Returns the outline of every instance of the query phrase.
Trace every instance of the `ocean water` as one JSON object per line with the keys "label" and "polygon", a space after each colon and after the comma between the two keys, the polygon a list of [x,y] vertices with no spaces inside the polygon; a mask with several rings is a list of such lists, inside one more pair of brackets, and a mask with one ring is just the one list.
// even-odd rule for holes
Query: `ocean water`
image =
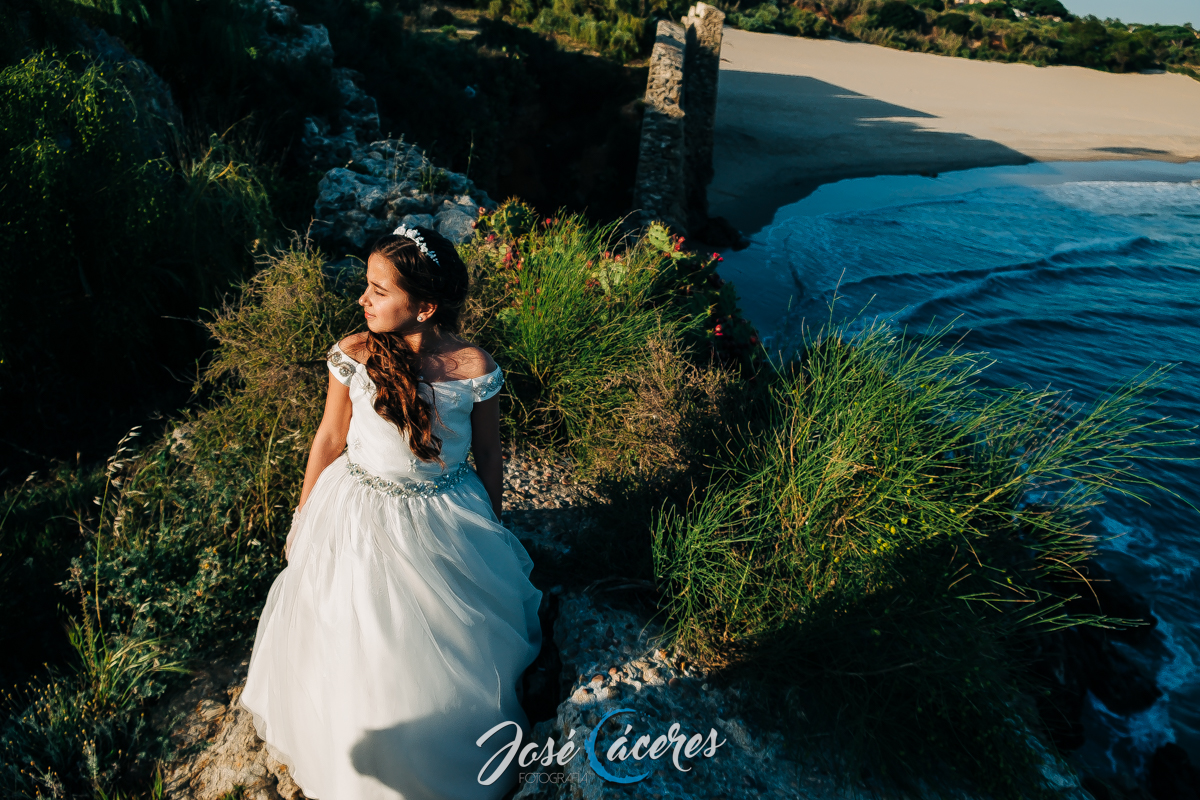
{"label": "ocean water", "polygon": [[[1192,423],[1200,423],[1200,165],[1123,164],[1053,165],[968,171],[935,178],[886,178],[849,181],[820,190],[797,206],[781,210],[772,226],[754,236],[751,249],[725,257],[746,309],[770,346],[785,347],[802,324],[816,328],[830,320],[884,318],[898,329],[923,330],[931,323],[954,322],[967,350],[987,351],[997,362],[983,373],[986,383],[1070,390],[1073,401],[1092,402],[1115,383],[1153,365],[1174,364],[1154,411]],[[1145,490],[1145,503],[1112,496],[1093,517],[1093,531],[1107,537],[1098,560],[1131,588],[1146,597],[1159,621],[1157,643],[1129,654],[1155,673],[1164,695],[1153,707],[1132,717],[1117,717],[1091,696],[1085,719],[1089,743],[1073,757],[1087,770],[1102,775],[1141,769],[1152,750],[1168,741],[1179,742],[1200,765],[1200,511],[1200,465],[1198,460],[1149,463],[1141,472],[1171,491]],[[1200,447],[1175,454],[1200,459]]]}

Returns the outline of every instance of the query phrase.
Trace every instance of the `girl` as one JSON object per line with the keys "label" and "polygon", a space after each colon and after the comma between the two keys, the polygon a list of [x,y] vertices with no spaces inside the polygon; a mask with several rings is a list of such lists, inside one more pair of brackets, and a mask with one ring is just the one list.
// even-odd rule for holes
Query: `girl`
{"label": "girl", "polygon": [[[261,616],[242,699],[271,754],[286,765],[306,796],[323,800],[378,800],[500,797],[512,785],[513,771],[486,785],[478,779],[499,737],[478,748],[475,740],[494,726],[511,720],[525,729],[528,722],[517,700],[516,683],[541,646],[537,610],[541,594],[527,579],[533,563],[520,542],[499,523],[502,485],[498,397],[504,377],[487,352],[456,336],[458,318],[469,288],[467,270],[451,244],[431,229],[401,227],[375,244],[367,262],[368,287],[360,299],[368,330],[334,344],[327,355],[330,374],[325,411],[312,446],[298,508],[284,548],[288,563],[271,588]],[[473,450],[475,469],[465,462]]]}

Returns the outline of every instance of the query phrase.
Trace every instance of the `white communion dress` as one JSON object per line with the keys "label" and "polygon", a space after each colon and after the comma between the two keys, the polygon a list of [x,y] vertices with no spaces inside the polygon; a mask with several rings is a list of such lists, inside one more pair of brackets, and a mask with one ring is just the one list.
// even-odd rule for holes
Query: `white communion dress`
{"label": "white communion dress", "polygon": [[524,670],[536,656],[542,640],[537,612],[541,594],[528,580],[533,563],[523,546],[497,519],[479,476],[465,461],[471,441],[471,407],[498,392],[504,380],[500,368],[483,377],[419,385],[439,413],[444,467],[415,458],[403,433],[373,410],[375,387],[364,366],[351,359],[335,344],[328,354],[328,367],[349,389],[353,408],[345,452],[321,472],[287,537],[289,562],[271,586],[260,620],[241,701],[273,756],[285,764],[307,797],[322,800],[498,799],[513,785],[516,764],[500,779],[486,786],[477,780],[486,762],[514,735],[510,726],[479,748],[475,740],[495,725],[511,720],[529,730],[515,690]]}

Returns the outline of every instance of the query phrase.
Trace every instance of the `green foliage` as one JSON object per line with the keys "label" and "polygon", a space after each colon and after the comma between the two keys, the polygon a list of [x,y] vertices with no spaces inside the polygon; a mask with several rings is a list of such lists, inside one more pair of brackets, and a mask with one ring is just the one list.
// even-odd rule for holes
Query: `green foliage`
{"label": "green foliage", "polygon": [[[80,601],[81,620],[72,620],[66,632],[76,656],[71,673],[64,674],[52,669],[49,675],[29,682],[24,692],[6,697],[5,720],[0,726],[0,784],[6,796],[24,797],[107,797],[121,787],[144,780],[154,762],[166,755],[166,739],[147,728],[141,709],[144,703],[161,695],[166,686],[156,676],[184,671],[179,661],[166,661],[163,641],[145,637],[144,630],[106,631],[100,597],[100,570],[86,574],[76,559],[69,570],[70,582]],[[112,495],[121,488],[120,471],[129,459],[130,443],[138,431],[129,432],[105,467],[104,490],[95,500],[99,508],[96,518],[76,511],[74,522],[94,539],[94,553],[99,557],[105,536],[118,537],[123,520],[121,505]]]}
{"label": "green foliage", "polygon": [[278,567],[278,558],[299,491],[307,450],[320,417],[326,379],[323,356],[330,343],[350,332],[357,316],[351,299],[327,287],[318,257],[294,250],[279,257],[244,286],[239,301],[223,309],[207,327],[219,346],[203,379],[216,392],[209,407],[185,412],[172,437],[166,437],[124,466],[118,511],[122,528],[83,569],[98,569],[109,624],[139,628],[174,641],[174,653],[184,656],[235,645],[251,637],[264,594]]}
{"label": "green foliage", "polygon": [[675,19],[687,12],[687,6],[675,0],[650,2],[627,0],[503,0],[499,10],[518,22],[531,23],[535,30],[567,36],[608,57],[622,62],[647,55],[652,44],[654,25],[653,16],[660,15]]}
{"label": "green foliage", "polygon": [[1056,17],[1068,22],[1072,21],[1074,18],[1059,0],[1016,0],[1011,4],[1014,8],[1035,16]]}
{"label": "green foliage", "polygon": [[727,447],[712,460],[712,481],[690,509],[663,513],[654,533],[654,564],[676,641],[736,674],[762,680],[777,707],[804,718],[783,723],[823,742],[830,734],[856,762],[902,780],[968,778],[992,796],[1025,797],[1043,795],[1037,750],[1030,747],[1025,729],[1037,729],[1037,718],[1019,703],[1018,690],[1033,690],[1019,655],[1024,636],[1069,625],[1101,623],[1096,617],[1067,617],[1050,580],[1064,580],[1075,591],[1074,567],[1095,549],[1084,512],[1101,501],[1101,491],[1124,491],[1146,482],[1132,472],[1137,461],[1154,457],[1147,446],[1178,444],[1170,421],[1144,422],[1148,396],[1162,375],[1139,376],[1085,411],[1053,392],[983,391],[971,383],[983,366],[979,355],[935,351],[938,335],[908,344],[878,324],[850,337],[843,329],[812,338],[800,361],[766,377],[748,423],[733,431]]}
{"label": "green foliage", "polygon": [[925,22],[925,15],[903,0],[885,0],[874,12],[875,25],[880,28],[892,28],[899,31],[918,30]]}
{"label": "green foliage", "polygon": [[775,24],[780,15],[779,7],[774,2],[767,2],[749,9],[744,13],[734,12],[728,16],[730,24],[743,30],[761,32],[774,32]]}
{"label": "green foliage", "polygon": [[[58,475],[42,488],[36,478],[10,500],[18,504],[0,529],[7,543],[13,541],[45,559],[28,540],[38,531],[30,522],[49,500],[95,492],[62,525],[80,531],[66,546],[77,555],[67,587],[81,599],[82,618],[70,626],[69,640],[75,650],[76,676],[53,675],[11,701],[10,718],[0,737],[10,769],[0,777],[11,796],[33,796],[33,787],[63,784],[71,797],[140,784],[165,747],[142,721],[142,704],[163,692],[162,673],[179,669],[177,663],[248,642],[267,589],[278,571],[284,534],[299,491],[308,446],[320,417],[326,374],[323,355],[330,343],[348,332],[357,320],[352,299],[328,289],[316,256],[292,252],[275,260],[243,288],[240,301],[222,310],[209,325],[219,349],[204,377],[212,395],[208,406],[185,411],[172,432],[138,453],[127,436],[102,473],[98,489],[93,474]],[[171,662],[161,654],[170,641]]]}
{"label": "green foliage", "polygon": [[0,647],[7,655],[0,667],[0,686],[21,685],[46,662],[57,662],[70,656],[68,644],[62,634],[62,625],[66,620],[57,610],[63,594],[56,584],[61,583],[73,556],[78,552],[84,537],[78,520],[90,520],[96,509],[92,499],[101,493],[104,482],[103,471],[62,465],[47,474],[32,473],[23,483],[9,488],[0,498]]}
{"label": "green foliage", "polygon": [[496,233],[506,240],[515,241],[535,230],[538,223],[538,218],[535,212],[527,205],[519,201],[511,200],[501,205],[489,219],[490,226]]}
{"label": "green foliage", "polygon": [[[565,34],[604,55],[623,62],[633,59],[644,52],[646,42],[647,20],[618,9],[615,3],[601,10],[589,7],[579,0],[552,0],[552,5],[542,7],[532,22],[533,28],[541,32]],[[597,10],[602,12],[597,16]]]}
{"label": "green foliage", "polygon": [[962,36],[968,35],[975,23],[968,15],[954,12],[950,12],[937,16],[933,24],[946,31]]}
{"label": "green foliage", "polygon": [[744,13],[733,11],[727,18],[730,25],[746,30],[768,32],[776,31],[793,35],[815,38],[826,38],[832,29],[828,21],[812,11],[796,5],[787,5],[782,12],[776,2],[767,2],[749,9]]}
{"label": "green foliage", "polygon": [[978,5],[978,13],[986,17],[996,19],[1004,19],[1011,20],[1016,18],[1010,5],[1004,0],[994,0],[990,2]]}
{"label": "green foliage", "polygon": [[[512,400],[512,426],[517,433],[547,442],[583,442],[599,420],[609,416],[632,399],[628,393],[611,389],[612,376],[639,362],[649,338],[681,334],[689,322],[672,309],[664,282],[672,259],[647,242],[622,249],[615,224],[593,227],[575,216],[549,221],[518,240],[506,241],[485,253],[490,267],[477,272],[481,296],[493,315],[481,330],[499,362],[505,364]],[[504,223],[521,212],[504,208],[498,215]]]}
{"label": "green foliage", "polygon": [[[0,72],[0,216],[0,247],[5,252],[0,275],[0,410],[27,420],[18,437],[40,435],[35,447],[42,452],[64,448],[90,450],[93,440],[111,435],[111,423],[96,425],[96,408],[144,409],[161,392],[178,392],[177,383],[157,363],[181,367],[199,355],[203,340],[193,329],[170,318],[192,316],[253,267],[252,250],[273,228],[266,177],[221,136],[197,143],[182,141],[170,120],[154,116],[154,97],[136,66],[107,64],[82,55],[60,56],[42,51]],[[63,375],[70,375],[76,389],[68,394],[58,390]],[[53,298],[52,307],[29,298]]]}
{"label": "green foliage", "polygon": [[[113,795],[123,787],[138,787],[148,780],[156,762],[168,754],[166,739],[152,730],[138,705],[113,707],[99,703],[94,689],[82,675],[53,674],[6,698],[8,715],[0,729],[0,790],[9,798],[77,798],[81,800]],[[139,700],[161,694],[161,685],[139,684]]]}

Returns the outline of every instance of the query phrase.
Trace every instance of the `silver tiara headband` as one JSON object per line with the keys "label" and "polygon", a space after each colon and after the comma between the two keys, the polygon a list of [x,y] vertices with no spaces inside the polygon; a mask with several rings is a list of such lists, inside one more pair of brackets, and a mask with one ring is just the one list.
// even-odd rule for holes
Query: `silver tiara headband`
{"label": "silver tiara headband", "polygon": [[422,254],[429,258],[436,264],[441,265],[435,254],[429,249],[420,233],[414,228],[410,228],[404,225],[401,225],[393,231],[393,235],[406,237],[412,240],[418,247]]}

